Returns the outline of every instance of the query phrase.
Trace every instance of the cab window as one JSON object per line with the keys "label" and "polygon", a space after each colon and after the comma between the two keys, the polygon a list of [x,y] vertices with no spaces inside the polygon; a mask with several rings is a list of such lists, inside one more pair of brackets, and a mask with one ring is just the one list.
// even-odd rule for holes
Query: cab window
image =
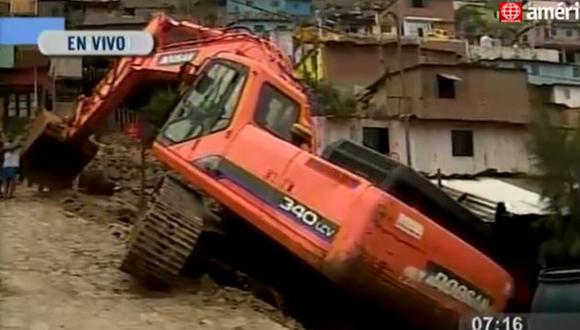
{"label": "cab window", "polygon": [[292,125],[298,121],[300,106],[290,98],[269,84],[265,84],[261,90],[258,104],[258,108],[256,112],[256,121],[258,125],[273,134],[287,141],[292,141]]}
{"label": "cab window", "polygon": [[174,110],[163,131],[163,136],[172,142],[177,143],[219,131],[228,127],[231,122],[246,80],[247,70],[238,64],[224,61],[220,61],[212,64],[202,73]]}

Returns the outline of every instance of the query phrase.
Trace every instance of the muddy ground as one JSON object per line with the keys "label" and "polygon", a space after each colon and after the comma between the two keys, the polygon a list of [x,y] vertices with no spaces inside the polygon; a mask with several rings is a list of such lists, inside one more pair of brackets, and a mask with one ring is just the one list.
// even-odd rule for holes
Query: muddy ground
{"label": "muddy ground", "polygon": [[[207,274],[194,278],[184,278],[183,282],[167,291],[155,291],[141,286],[129,276],[118,269],[125,250],[126,236],[140,209],[140,168],[141,162],[139,144],[124,136],[114,135],[99,139],[103,144],[97,157],[87,168],[81,182],[81,189],[40,194],[24,183],[19,185],[16,199],[0,201],[0,329],[189,329],[302,329],[300,325],[271,305],[257,298],[249,292],[215,283]],[[146,193],[148,198],[156,181],[165,171],[147,152],[146,161]],[[87,185],[104,180],[111,184],[98,191],[87,191]]]}
{"label": "muddy ground", "polygon": [[[40,193],[24,183],[20,185],[16,199],[0,201],[0,329],[117,329],[121,330],[140,329],[269,329],[356,330],[376,329],[376,324],[389,324],[392,329],[409,330],[407,323],[396,316],[360,302],[352,296],[340,291],[317,272],[304,266],[296,257],[279,248],[260,233],[237,221],[233,231],[236,235],[210,237],[204,242],[214,255],[203,270],[186,268],[182,282],[165,291],[147,289],[118,269],[125,252],[127,235],[141,210],[141,163],[139,145],[127,137],[116,135],[99,139],[103,144],[98,155],[88,167],[79,181],[79,189],[56,192]],[[157,182],[167,171],[147,152],[146,159],[145,201],[149,199]]]}
{"label": "muddy ground", "polygon": [[295,321],[284,317],[273,307],[259,300],[247,292],[217,285],[207,276],[195,280],[184,279],[184,283],[177,286],[168,291],[154,291],[141,287],[127,275],[117,269],[124,251],[123,232],[114,222],[108,224],[85,219],[61,207],[58,202],[35,196],[33,191],[21,187],[19,194],[16,199],[0,202],[0,329],[234,329],[295,329],[300,327]]}

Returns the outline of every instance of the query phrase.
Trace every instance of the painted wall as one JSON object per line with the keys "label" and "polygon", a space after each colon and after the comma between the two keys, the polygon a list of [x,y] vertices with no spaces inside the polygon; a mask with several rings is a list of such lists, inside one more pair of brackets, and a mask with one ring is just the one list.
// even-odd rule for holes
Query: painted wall
{"label": "painted wall", "polygon": [[580,66],[568,64],[560,63],[532,62],[534,61],[516,61],[502,60],[492,62],[494,66],[497,66],[501,68],[513,68],[520,67],[524,69],[528,72],[528,81],[533,84],[536,83],[545,83],[551,80],[554,82],[562,82],[562,80],[572,80],[578,82],[580,85]]}
{"label": "painted wall", "polygon": [[[439,168],[445,174],[474,174],[492,168],[502,171],[532,172],[532,163],[526,145],[528,137],[526,126],[494,123],[476,122],[430,121],[413,121],[410,126],[410,146],[412,165],[417,170],[431,174],[435,174]],[[316,120],[318,133],[320,137],[320,149],[341,138],[346,138],[362,144],[362,127],[383,127],[389,129],[390,156],[406,164],[406,149],[405,132],[403,122],[399,121],[387,121],[363,119],[331,119],[318,117]],[[451,133],[452,129],[467,129],[473,131],[474,156],[470,157],[455,157],[452,153],[452,144]]]}
{"label": "painted wall", "polygon": [[[525,126],[504,124],[468,122],[448,122],[420,121],[412,124],[410,136],[413,167],[421,171],[434,174],[439,168],[445,174],[457,173],[462,174],[474,174],[492,168],[502,171],[513,172],[531,172],[531,160],[526,146],[527,140],[527,130]],[[467,129],[473,131],[474,156],[470,157],[456,157],[452,155],[451,129]]]}
{"label": "painted wall", "polygon": [[[312,16],[312,5],[311,1],[305,0],[252,0],[248,1],[240,0],[235,1],[228,1],[226,6],[228,14],[247,14],[260,13],[267,14],[266,12],[282,13],[304,17]],[[263,9],[262,11],[255,6]],[[243,3],[249,4],[247,6]]]}
{"label": "painted wall", "polygon": [[534,60],[554,62],[559,62],[559,54],[558,50],[548,49],[514,48],[515,47],[487,47],[475,45],[469,45],[469,55],[472,60],[489,59],[487,60],[502,59],[519,59]]}
{"label": "painted wall", "polygon": [[554,103],[564,105],[570,108],[580,108],[580,86],[554,86],[552,93],[552,99]]}
{"label": "painted wall", "polygon": [[235,23],[236,26],[241,26],[246,27],[256,32],[263,31],[269,32],[272,31],[289,31],[293,30],[294,24],[288,21],[276,21],[268,20],[252,19],[252,20],[249,19],[245,20],[240,20]]}
{"label": "painted wall", "polygon": [[15,65],[15,47],[13,46],[0,46],[0,68],[13,68]]}

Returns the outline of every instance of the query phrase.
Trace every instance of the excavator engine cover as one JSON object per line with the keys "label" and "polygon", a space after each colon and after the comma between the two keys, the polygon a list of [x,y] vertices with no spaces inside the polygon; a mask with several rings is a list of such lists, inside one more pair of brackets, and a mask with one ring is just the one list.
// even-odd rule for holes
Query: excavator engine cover
{"label": "excavator engine cover", "polygon": [[322,157],[330,162],[365,178],[384,191],[389,193],[411,206],[416,208],[458,236],[481,250],[489,253],[493,250],[492,245],[491,233],[482,221],[426,179],[410,168],[387,157],[369,148],[341,138],[324,149]]}
{"label": "excavator engine cover", "polygon": [[56,190],[70,187],[77,176],[97,152],[98,147],[87,139],[77,141],[65,140],[62,119],[51,113],[44,111],[39,114],[28,128],[21,158],[21,169],[23,177],[30,183]]}

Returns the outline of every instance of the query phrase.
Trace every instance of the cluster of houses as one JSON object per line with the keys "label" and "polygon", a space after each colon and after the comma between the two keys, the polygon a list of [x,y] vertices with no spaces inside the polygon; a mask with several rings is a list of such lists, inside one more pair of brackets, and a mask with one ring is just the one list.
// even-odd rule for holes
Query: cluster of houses
{"label": "cluster of houses", "polygon": [[[432,176],[476,175],[490,170],[511,173],[533,173],[533,157],[528,150],[529,130],[533,112],[540,107],[548,109],[561,118],[563,125],[574,125],[580,108],[580,22],[546,22],[526,28],[516,42],[509,45],[485,35],[472,36],[457,19],[457,11],[466,6],[485,6],[486,0],[393,0],[389,1],[325,0],[42,0],[33,1],[0,0],[0,16],[65,16],[68,29],[142,29],[152,12],[165,11],[179,18],[188,18],[203,24],[218,26],[243,26],[277,43],[295,61],[297,74],[333,88],[356,99],[358,106],[335,113],[318,113],[316,119],[321,135],[321,148],[339,138],[348,138],[362,143]],[[38,107],[68,112],[80,92],[88,93],[105,72],[109,60],[100,58],[52,59],[42,56],[35,47],[1,46],[0,51],[0,119],[29,118]],[[535,6],[553,6],[553,1],[533,1]]]}

